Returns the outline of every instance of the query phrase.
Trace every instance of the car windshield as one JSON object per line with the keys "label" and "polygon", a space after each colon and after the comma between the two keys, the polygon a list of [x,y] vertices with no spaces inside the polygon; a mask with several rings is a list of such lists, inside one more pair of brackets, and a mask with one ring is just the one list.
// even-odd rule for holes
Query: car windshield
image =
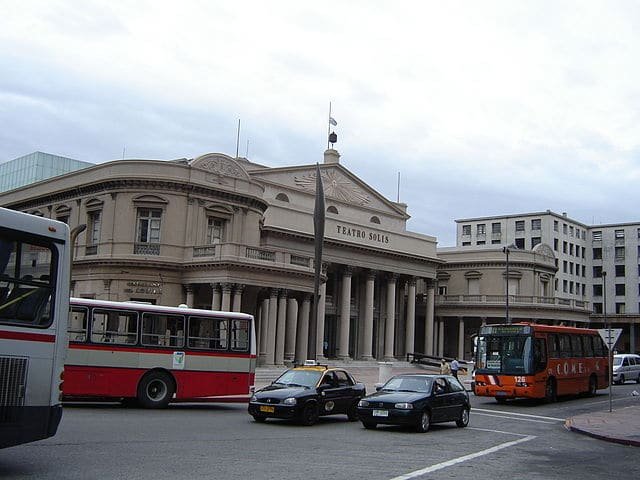
{"label": "car windshield", "polygon": [[321,372],[313,370],[288,370],[279,377],[274,383],[278,385],[308,387],[315,387],[321,376]]}
{"label": "car windshield", "polygon": [[398,376],[390,379],[382,388],[383,391],[415,392],[424,393],[428,393],[431,388],[431,378],[420,377]]}
{"label": "car windshield", "polygon": [[622,364],[623,358],[624,357],[618,357],[614,356],[613,361],[613,365],[616,366],[620,366]]}

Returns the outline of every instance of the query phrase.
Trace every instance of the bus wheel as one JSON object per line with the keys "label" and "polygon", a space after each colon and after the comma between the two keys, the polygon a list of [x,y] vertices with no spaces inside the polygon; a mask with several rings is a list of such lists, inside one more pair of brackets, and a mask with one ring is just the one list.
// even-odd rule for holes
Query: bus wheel
{"label": "bus wheel", "polygon": [[545,389],[545,402],[548,403],[552,403],[557,401],[557,394],[556,385],[554,379],[550,378],[547,381]]}
{"label": "bus wheel", "polygon": [[146,374],[142,379],[138,387],[137,396],[139,403],[146,408],[165,408],[168,404],[173,396],[175,389],[173,381],[171,377],[165,373],[156,371]]}
{"label": "bus wheel", "polygon": [[597,381],[596,377],[593,375],[589,378],[588,396],[595,396],[597,391]]}

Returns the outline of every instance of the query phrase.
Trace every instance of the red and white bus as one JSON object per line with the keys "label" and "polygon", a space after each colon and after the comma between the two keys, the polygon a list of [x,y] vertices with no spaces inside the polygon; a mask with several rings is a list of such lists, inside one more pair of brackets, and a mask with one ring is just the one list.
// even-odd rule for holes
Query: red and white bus
{"label": "red and white bus", "polygon": [[162,408],[173,402],[214,401],[246,401],[254,384],[256,360],[255,334],[253,316],[241,313],[220,312],[182,307],[171,307],[133,302],[120,302],[72,298],[69,325],[69,349],[65,365],[64,400],[115,399],[134,401],[147,408]]}
{"label": "red and white bus", "polygon": [[69,306],[70,232],[66,224],[53,220],[0,208],[0,449],[49,437],[55,434],[62,416],[61,391]]}
{"label": "red and white bus", "polygon": [[499,402],[515,398],[531,398],[544,399],[549,402],[555,401],[558,395],[586,394],[595,395],[596,391],[609,386],[609,370],[608,351],[597,331],[592,329],[522,323],[481,326],[477,339],[475,365],[475,380],[474,393],[479,396],[493,397]]}

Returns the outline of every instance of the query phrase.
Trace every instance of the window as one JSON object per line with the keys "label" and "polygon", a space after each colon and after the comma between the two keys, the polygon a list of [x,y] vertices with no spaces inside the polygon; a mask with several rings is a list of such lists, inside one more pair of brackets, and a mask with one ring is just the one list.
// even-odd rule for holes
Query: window
{"label": "window", "polygon": [[289,197],[284,193],[278,193],[275,198],[277,200],[288,203],[290,202]]}
{"label": "window", "polygon": [[615,239],[618,240],[624,240],[625,237],[624,230],[615,230],[614,235]]}
{"label": "window", "polygon": [[570,235],[572,238],[574,235],[574,227],[572,226],[569,227]]}
{"label": "window", "polygon": [[568,293],[568,282],[567,280],[563,280],[563,291],[564,293]]}
{"label": "window", "polygon": [[[501,232],[501,223],[492,223],[492,233],[495,234],[500,234]],[[639,234],[639,239],[640,237],[640,233]],[[640,232],[640,228],[639,231]]]}
{"label": "window", "polygon": [[463,225],[462,228],[462,235],[465,236],[470,236],[471,234],[471,225]]}
{"label": "window", "polygon": [[541,243],[541,237],[532,237],[531,240],[531,247],[532,249],[537,245]]}
{"label": "window", "polygon": [[593,305],[593,313],[596,314],[602,314],[603,312],[603,304],[599,302],[594,302]]}
{"label": "window", "polygon": [[373,216],[370,218],[370,222],[375,224],[379,224],[381,223],[379,217],[375,216]]}
{"label": "window", "polygon": [[640,240],[640,228],[637,228],[637,238],[639,238]]}
{"label": "window", "polygon": [[548,334],[548,340],[549,358],[560,358],[560,349],[558,335],[556,334]]}
{"label": "window", "polygon": [[334,206],[330,206],[326,209],[327,213],[338,214],[339,214],[338,209]]}
{"label": "window", "polygon": [[559,231],[559,222],[556,220],[554,220],[553,225],[553,230],[557,232]]}
{"label": "window", "polygon": [[569,273],[573,275],[574,271],[574,266],[573,262],[569,262]]}
{"label": "window", "polygon": [[568,271],[568,263],[565,259],[563,262],[563,273],[567,273]]}
{"label": "window", "polygon": [[134,344],[137,342],[137,312],[100,309],[93,309],[92,322],[91,341],[99,343]]}
{"label": "window", "polygon": [[586,357],[593,357],[594,355],[592,337],[588,336],[581,336],[583,355]]}
{"label": "window", "polygon": [[625,284],[615,284],[615,293],[618,297],[619,296],[625,295]]}
{"label": "window", "polygon": [[525,239],[523,238],[519,238],[515,240],[515,244],[518,249],[525,249]]}
{"label": "window", "polygon": [[540,230],[541,228],[541,219],[532,219],[531,222],[531,229],[534,230]]}
{"label": "window", "polygon": [[87,338],[87,319],[88,313],[86,308],[82,308],[74,307],[70,313],[69,317],[68,332],[70,341],[75,341],[84,342]]}
{"label": "window", "polygon": [[593,296],[602,296],[603,290],[603,286],[600,284],[594,284],[593,287]]}
{"label": "window", "polygon": [[446,295],[447,293],[447,286],[438,286],[438,295]]}
{"label": "window", "polygon": [[601,241],[602,239],[602,231],[593,231],[592,234],[592,240],[595,241]]}
{"label": "window", "polygon": [[624,261],[625,259],[625,247],[615,247],[615,261]]}
{"label": "window", "polygon": [[567,232],[568,227],[566,223],[563,223],[563,232],[566,236]]}
{"label": "window", "polygon": [[499,244],[498,245],[502,242],[501,241],[500,239],[492,239],[491,242],[491,244],[497,245],[495,244]]}
{"label": "window", "polygon": [[569,338],[571,338],[571,344],[572,356],[575,357],[582,357],[583,355],[583,351],[581,337],[577,335],[573,335]]}
{"label": "window", "polygon": [[574,244],[570,243],[572,244],[569,244],[569,254],[573,256],[574,254]]}
{"label": "window", "polygon": [[486,241],[484,240],[478,240],[476,243],[476,245],[485,245],[486,243]]}
{"label": "window", "polygon": [[188,346],[191,348],[202,349],[227,350],[229,343],[228,319],[220,318],[189,317],[189,327]]}
{"label": "window", "polygon": [[85,255],[93,255],[97,253],[98,244],[100,240],[101,218],[101,212],[99,211],[88,212],[88,226],[86,238],[87,242],[86,243]]}
{"label": "window", "polygon": [[602,259],[602,248],[598,247],[597,248],[593,248],[593,258],[594,260],[598,260]]}
{"label": "window", "polygon": [[523,221],[516,221],[515,224],[515,231],[518,232],[524,232],[525,230],[525,222]]}
{"label": "window", "polygon": [[477,235],[485,235],[486,233],[486,224],[478,224],[477,227]]}
{"label": "window", "polygon": [[580,247],[581,246],[577,245],[575,247],[575,255],[576,257],[580,257]]}
{"label": "window", "polygon": [[141,342],[143,345],[160,346],[166,346],[184,348],[184,338],[185,320],[183,316],[151,313],[144,313],[142,319],[142,329]]}
{"label": "window", "polygon": [[159,255],[160,234],[162,211],[161,209],[147,208],[138,208],[136,243],[134,254]]}
{"label": "window", "polygon": [[224,237],[225,227],[226,221],[222,219],[212,216],[207,216],[207,238],[206,240],[208,245],[218,244],[224,241]]}
{"label": "window", "polygon": [[614,313],[619,314],[626,314],[625,303],[617,303],[615,304],[616,312]]}
{"label": "window", "polygon": [[462,241],[462,246],[470,246],[471,244],[471,242],[469,241],[464,241],[463,243]]}
{"label": "window", "polygon": [[618,277],[625,277],[625,265],[615,265],[615,276]]}
{"label": "window", "polygon": [[567,254],[568,252],[568,243],[567,241],[563,241],[563,253]]}
{"label": "window", "polygon": [[557,337],[559,337],[559,344],[560,358],[566,358],[572,356],[571,341],[571,337],[566,334],[561,334]]}
{"label": "window", "polygon": [[249,348],[249,342],[250,324],[248,320],[244,319],[231,319],[231,329],[230,346],[232,351],[241,351],[246,352]]}
{"label": "window", "polygon": [[602,266],[594,266],[593,269],[593,277],[596,278],[601,278],[602,276]]}
{"label": "window", "polygon": [[559,240],[556,238],[554,240],[553,246],[554,244],[554,251],[558,251],[559,244]]}

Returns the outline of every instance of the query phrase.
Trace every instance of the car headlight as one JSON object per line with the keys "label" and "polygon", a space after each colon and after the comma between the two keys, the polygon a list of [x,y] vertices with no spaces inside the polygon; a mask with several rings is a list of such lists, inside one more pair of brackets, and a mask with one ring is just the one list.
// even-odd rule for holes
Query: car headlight
{"label": "car headlight", "polygon": [[367,407],[369,406],[369,402],[366,400],[360,400],[358,403],[358,407]]}
{"label": "car headlight", "polygon": [[283,404],[288,405],[296,405],[297,403],[297,399],[293,397],[288,397],[290,398],[286,398],[283,402]]}
{"label": "car headlight", "polygon": [[256,396],[254,395],[250,398],[250,402],[257,402],[258,400]]}
{"label": "car headlight", "polygon": [[393,406],[397,409],[413,409],[413,405],[411,403],[403,402],[401,403],[397,403]]}

